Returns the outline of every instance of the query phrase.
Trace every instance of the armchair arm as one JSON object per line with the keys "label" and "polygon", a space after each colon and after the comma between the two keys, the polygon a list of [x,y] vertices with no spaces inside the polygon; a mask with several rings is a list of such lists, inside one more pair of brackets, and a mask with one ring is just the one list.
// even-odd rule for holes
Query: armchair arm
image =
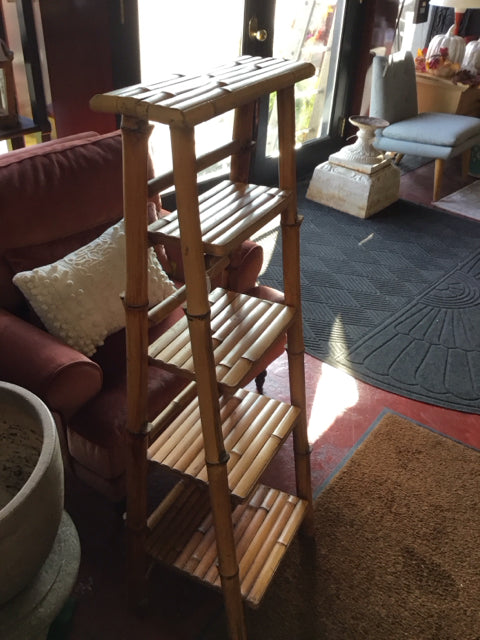
{"label": "armchair arm", "polygon": [[[238,248],[234,250],[230,256],[231,261],[227,269],[216,277],[212,283],[212,288],[219,286],[235,291],[244,292],[256,286],[258,276],[260,272],[263,262],[263,250],[262,246],[250,240],[245,240]],[[172,278],[178,281],[184,282],[183,260],[180,249],[169,247],[158,246],[157,249],[157,255],[162,265]]]}
{"label": "armchair arm", "polygon": [[50,409],[59,412],[65,421],[90,399],[98,393],[102,386],[103,374],[99,365],[53,336],[10,313],[0,309],[0,379],[25,387],[40,397]]}
{"label": "armchair arm", "polygon": [[258,277],[262,267],[263,261],[263,249],[261,245],[251,240],[245,240],[231,255],[231,262],[227,269],[228,277],[227,288],[231,290],[244,293],[256,286]]}

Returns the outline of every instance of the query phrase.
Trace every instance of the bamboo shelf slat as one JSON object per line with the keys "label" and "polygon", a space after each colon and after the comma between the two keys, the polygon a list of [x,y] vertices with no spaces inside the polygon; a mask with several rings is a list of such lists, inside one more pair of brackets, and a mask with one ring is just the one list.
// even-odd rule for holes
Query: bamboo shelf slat
{"label": "bamboo shelf slat", "polygon": [[[259,485],[249,501],[234,508],[232,515],[235,543],[240,574],[241,592],[246,603],[253,607],[258,607],[266,590],[303,519],[307,506],[306,501],[278,490]],[[159,507],[159,514],[151,519],[152,526],[147,537],[147,553],[156,560],[169,565],[213,587],[220,589],[220,580],[217,565],[217,554],[211,514],[208,508],[208,496],[205,490],[190,483],[183,482],[172,490],[172,497],[168,496]]]}
{"label": "bamboo shelf slat", "polygon": [[106,93],[93,96],[90,102],[91,108],[95,111],[119,114],[169,125],[182,124],[195,125],[235,108],[253,101],[263,95],[292,85],[313,75],[314,67],[310,63],[296,62],[280,59],[249,56],[242,56],[232,63],[218,67],[208,73],[194,76],[171,75],[151,85],[140,84]]}
{"label": "bamboo shelf slat", "polygon": [[[284,210],[291,196],[289,192],[276,188],[239,183],[224,180],[199,198],[199,211],[204,253],[212,255],[226,255],[243,241],[248,238]],[[175,211],[150,224],[149,229],[149,236],[151,244],[180,242],[180,230],[177,212]]]}
{"label": "bamboo shelf slat", "polygon": [[[218,384],[231,390],[243,384],[253,366],[265,351],[288,327],[294,319],[295,310],[289,306],[218,288],[210,294],[212,341]],[[195,376],[193,360],[191,354],[188,318],[184,317],[150,345],[148,353],[151,362],[193,380]]]}
{"label": "bamboo shelf slat", "polygon": [[[298,408],[241,388],[233,396],[220,398],[220,410],[224,443],[229,456],[227,467],[230,491],[233,498],[242,501],[248,498],[268,464],[275,455],[293,428],[299,413]],[[198,399],[195,397],[192,401],[168,426],[149,447],[148,456],[150,460],[184,475],[207,484],[208,480],[205,461],[203,437]]]}

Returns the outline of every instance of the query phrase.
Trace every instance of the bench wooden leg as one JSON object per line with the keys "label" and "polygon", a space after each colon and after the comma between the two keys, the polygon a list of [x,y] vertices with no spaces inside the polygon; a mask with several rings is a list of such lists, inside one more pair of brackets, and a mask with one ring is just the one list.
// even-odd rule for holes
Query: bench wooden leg
{"label": "bench wooden leg", "polygon": [[438,201],[442,184],[445,160],[437,158],[435,161],[434,180],[433,201]]}
{"label": "bench wooden leg", "polygon": [[468,149],[462,153],[462,178],[465,179],[468,177],[469,170],[470,166],[471,156],[471,149]]}

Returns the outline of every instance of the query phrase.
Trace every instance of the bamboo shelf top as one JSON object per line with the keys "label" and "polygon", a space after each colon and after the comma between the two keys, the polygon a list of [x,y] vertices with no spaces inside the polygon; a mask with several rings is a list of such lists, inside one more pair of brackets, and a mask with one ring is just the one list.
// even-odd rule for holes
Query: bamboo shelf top
{"label": "bamboo shelf top", "polygon": [[[295,308],[246,295],[218,288],[213,290],[209,297],[211,308],[211,333],[217,380],[219,385],[234,391],[245,382],[252,367],[260,359],[267,349],[288,327],[294,319]],[[190,344],[190,336],[187,317],[183,317],[149,346],[148,353],[152,365],[156,363],[165,368],[193,380],[195,376],[193,360]]]}
{"label": "bamboo shelf top", "polygon": [[[234,396],[220,398],[220,412],[224,444],[229,456],[227,467],[229,488],[233,497],[241,501],[248,498],[268,464],[275,455],[291,431],[299,414],[298,408],[264,396],[241,389]],[[186,408],[153,443],[148,450],[149,459],[183,475],[187,475],[198,481],[208,483],[200,413],[197,397]]]}
{"label": "bamboo shelf top", "polygon": [[[232,513],[235,541],[242,595],[246,602],[253,607],[258,606],[279,564],[301,523],[307,506],[306,502],[297,497],[260,485],[249,502],[237,506]],[[208,492],[190,483],[181,482],[171,491],[150,522],[150,532],[147,538],[147,552],[158,561],[168,564],[213,587],[221,588],[217,564],[217,554],[214,530],[208,504]]]}
{"label": "bamboo shelf top", "polygon": [[[291,197],[291,193],[277,188],[238,183],[225,180],[200,196],[199,201],[200,221],[204,253],[220,256],[229,254],[232,250],[271,220],[285,208]],[[180,243],[180,231],[177,210],[150,224],[149,229],[149,237],[152,244],[175,242]]]}
{"label": "bamboo shelf top", "polygon": [[170,125],[195,125],[254,100],[265,94],[283,89],[311,76],[315,73],[315,68],[312,64],[303,62],[294,62],[282,59],[242,56],[232,63],[220,66],[205,74],[191,76],[179,74],[172,74],[150,85],[139,84],[92,97],[90,107],[95,111],[119,114]]}

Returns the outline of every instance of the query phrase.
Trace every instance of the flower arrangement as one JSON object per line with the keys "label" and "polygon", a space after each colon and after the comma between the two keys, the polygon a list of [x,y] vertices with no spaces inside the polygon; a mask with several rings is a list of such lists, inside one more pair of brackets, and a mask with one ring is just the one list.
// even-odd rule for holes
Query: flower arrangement
{"label": "flower arrangement", "polygon": [[441,47],[438,53],[435,53],[427,57],[428,48],[418,49],[417,55],[415,59],[415,67],[418,72],[429,73],[437,76],[450,78],[453,76],[460,70],[461,66],[458,62],[453,62],[449,57],[448,47]]}
{"label": "flower arrangement", "polygon": [[427,57],[427,48],[422,49],[418,49],[417,55],[415,59],[415,67],[417,72],[429,74],[449,79],[455,84],[463,84],[471,86],[480,86],[480,73],[464,68],[457,62],[450,61],[448,47],[441,47],[438,52]]}

